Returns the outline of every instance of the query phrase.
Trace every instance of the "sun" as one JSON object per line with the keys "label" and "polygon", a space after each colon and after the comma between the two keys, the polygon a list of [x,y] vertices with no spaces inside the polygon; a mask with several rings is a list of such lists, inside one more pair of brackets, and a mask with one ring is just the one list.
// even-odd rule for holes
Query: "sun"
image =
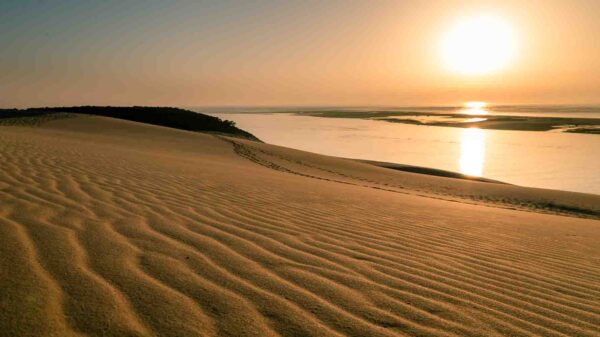
{"label": "sun", "polygon": [[516,40],[514,32],[510,24],[502,19],[490,16],[476,16],[461,20],[444,35],[441,45],[441,52],[444,64],[450,71],[468,75],[481,75],[497,71],[507,66],[514,56],[516,49]]}

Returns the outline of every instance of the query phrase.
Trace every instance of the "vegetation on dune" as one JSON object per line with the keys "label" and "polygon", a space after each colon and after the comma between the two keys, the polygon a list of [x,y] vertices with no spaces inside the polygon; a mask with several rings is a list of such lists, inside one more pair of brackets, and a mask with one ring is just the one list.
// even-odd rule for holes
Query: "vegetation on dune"
{"label": "vegetation on dune", "polygon": [[0,108],[0,126],[38,126],[48,121],[66,118],[74,117],[76,115],[67,113],[63,113],[25,114],[21,115],[16,112],[13,116],[12,111],[2,110]]}
{"label": "vegetation on dune", "polygon": [[168,107],[143,107],[139,106],[129,107],[111,107],[89,106],[81,106],[77,107],[51,107],[20,109],[0,109],[0,120],[24,118],[33,118],[55,114],[74,113],[109,117],[156,125],[197,132],[212,132],[254,140],[259,140],[255,136],[243,130],[236,127],[233,121],[225,120],[215,117],[183,109]]}

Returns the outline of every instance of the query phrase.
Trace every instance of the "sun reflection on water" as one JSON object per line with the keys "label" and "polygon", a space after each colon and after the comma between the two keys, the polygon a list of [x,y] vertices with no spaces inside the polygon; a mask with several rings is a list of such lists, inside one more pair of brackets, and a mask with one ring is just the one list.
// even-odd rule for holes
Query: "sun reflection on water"
{"label": "sun reflection on water", "polygon": [[468,115],[485,115],[489,114],[488,111],[485,110],[480,108],[469,108],[464,110],[463,109],[462,113]]}
{"label": "sun reflection on water", "polygon": [[464,105],[466,109],[462,110],[461,113],[469,115],[488,115],[488,111],[484,110],[487,105],[487,103],[478,101],[474,101],[470,102],[466,102]]}
{"label": "sun reflection on water", "polygon": [[481,129],[475,128],[469,128],[462,131],[460,156],[459,163],[459,169],[461,173],[473,176],[482,176],[485,156],[485,134]]}

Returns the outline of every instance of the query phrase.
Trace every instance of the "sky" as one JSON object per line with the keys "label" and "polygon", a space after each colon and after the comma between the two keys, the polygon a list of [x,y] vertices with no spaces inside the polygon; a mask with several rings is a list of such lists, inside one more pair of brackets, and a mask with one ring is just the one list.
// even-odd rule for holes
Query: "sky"
{"label": "sky", "polygon": [[[466,101],[483,101],[500,104],[600,104],[600,1],[593,0],[415,1],[249,1],[184,1],[0,0],[0,107],[93,105],[240,106],[288,106],[292,105],[385,106],[459,104]],[[512,30],[516,47],[513,57],[499,70],[484,74],[465,74],[452,71],[444,64],[440,46],[444,36],[465,18],[483,15],[501,18]]]}

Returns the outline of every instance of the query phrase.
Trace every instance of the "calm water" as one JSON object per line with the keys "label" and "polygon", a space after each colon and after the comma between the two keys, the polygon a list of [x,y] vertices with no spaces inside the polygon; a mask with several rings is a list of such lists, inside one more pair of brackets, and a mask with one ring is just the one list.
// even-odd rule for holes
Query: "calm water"
{"label": "calm water", "polygon": [[600,194],[600,136],[596,135],[538,132],[486,130],[400,124],[373,120],[313,117],[289,114],[249,113],[220,113],[211,113],[221,118],[235,121],[239,127],[252,133],[265,142],[328,155],[383,161],[429,167],[462,172],[467,174],[486,177],[520,185]]}

